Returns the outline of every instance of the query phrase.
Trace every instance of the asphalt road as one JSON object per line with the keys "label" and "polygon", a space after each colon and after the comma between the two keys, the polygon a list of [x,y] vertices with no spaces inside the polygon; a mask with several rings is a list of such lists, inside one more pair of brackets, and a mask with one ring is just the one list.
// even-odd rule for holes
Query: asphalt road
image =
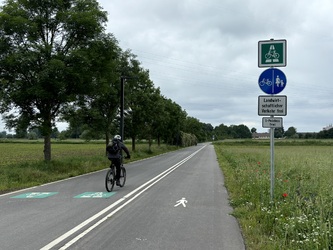
{"label": "asphalt road", "polygon": [[177,151],[125,165],[127,172],[127,180],[124,188],[115,187],[113,192],[107,193],[104,186],[104,180],[107,169],[78,177],[0,196],[0,249],[32,249],[120,249],[124,250],[153,249],[184,249],[199,250],[204,249],[241,250],[245,248],[239,226],[234,217],[230,215],[232,210],[228,203],[228,195],[224,185],[223,176],[219,168],[213,146],[208,144],[199,144],[198,146],[182,149]]}

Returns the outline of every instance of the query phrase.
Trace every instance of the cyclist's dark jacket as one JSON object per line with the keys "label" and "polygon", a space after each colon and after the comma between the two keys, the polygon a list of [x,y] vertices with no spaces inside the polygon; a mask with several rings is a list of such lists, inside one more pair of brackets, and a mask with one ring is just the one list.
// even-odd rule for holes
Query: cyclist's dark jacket
{"label": "cyclist's dark jacket", "polygon": [[[120,150],[115,154],[110,153],[108,149],[111,148],[112,144],[111,142],[106,148],[106,150],[108,154],[108,159],[119,159],[121,156],[121,150]],[[125,145],[120,141],[118,140],[117,142],[119,146],[122,150],[124,150],[127,155],[127,157],[130,157],[130,155],[129,151]]]}

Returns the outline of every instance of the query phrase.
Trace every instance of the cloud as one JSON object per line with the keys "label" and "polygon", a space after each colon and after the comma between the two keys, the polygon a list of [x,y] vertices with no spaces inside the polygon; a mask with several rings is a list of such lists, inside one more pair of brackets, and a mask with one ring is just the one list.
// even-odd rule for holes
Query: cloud
{"label": "cloud", "polygon": [[107,31],[114,34],[123,49],[131,49],[145,69],[149,69],[151,79],[156,87],[160,87],[163,95],[178,103],[190,115],[205,123],[211,123],[214,127],[223,124],[232,125],[245,124],[251,128],[256,127],[258,132],[267,130],[262,127],[262,117],[258,116],[258,95],[265,95],[258,86],[258,77],[266,68],[258,68],[258,40],[287,39],[287,66],[281,69],[287,77],[287,85],[280,94],[288,96],[287,116],[283,117],[284,130],[291,126],[296,127],[298,131],[317,132],[329,124],[333,123],[333,105],[331,75],[333,48],[333,16],[333,2],[329,0],[319,0],[305,3],[301,0],[283,0],[275,1],[253,0],[209,0],[205,1],[193,0],[172,0],[164,1],[142,0],[99,0],[100,5],[108,12],[108,20]]}
{"label": "cloud", "polygon": [[178,103],[192,116],[198,118],[201,122],[210,123],[214,126],[221,124],[243,124],[256,127],[260,132],[262,117],[257,116],[258,95],[264,95],[258,85],[258,77],[264,69],[257,67],[258,49],[258,40],[287,39],[287,67],[281,69],[287,76],[287,86],[281,94],[288,96],[288,115],[283,117],[285,127],[294,126],[300,131],[320,131],[323,127],[332,122],[332,95],[333,89],[330,83],[330,68],[332,64],[332,35],[328,31],[332,30],[333,22],[331,15],[333,8],[333,2],[326,0],[320,0],[305,4],[300,0],[264,1],[260,0],[246,1],[224,1],[212,0],[203,2],[198,0],[157,2],[149,0],[134,1],[114,1],[100,0],[101,5],[110,12],[108,31],[114,33],[123,48],[130,48],[136,54],[144,67],[150,70],[150,76],[156,86],[161,88],[162,93]]}

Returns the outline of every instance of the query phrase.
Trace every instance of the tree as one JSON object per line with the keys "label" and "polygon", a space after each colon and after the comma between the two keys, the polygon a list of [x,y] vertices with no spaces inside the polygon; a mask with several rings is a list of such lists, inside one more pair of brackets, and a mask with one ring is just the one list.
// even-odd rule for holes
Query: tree
{"label": "tree", "polygon": [[100,72],[98,76],[95,79],[96,87],[90,94],[80,96],[79,100],[68,107],[61,119],[68,121],[72,128],[77,128],[84,124],[85,124],[85,136],[89,136],[90,139],[104,137],[106,141],[106,145],[109,144],[111,131],[115,133],[117,122],[117,113],[119,108],[120,98],[120,79],[122,70],[121,61],[126,55],[121,50],[116,39],[110,34],[102,39],[98,47],[94,51],[98,50],[105,51],[110,55],[109,61],[105,61],[104,70]]}
{"label": "tree", "polygon": [[186,111],[182,110],[181,106],[180,106],[176,103],[170,99],[164,98],[164,108],[163,113],[165,118],[163,122],[165,126],[163,131],[162,132],[162,137],[165,142],[172,145],[180,145],[181,143],[181,131],[184,126],[184,125],[187,115]]}
{"label": "tree", "polygon": [[332,128],[328,130],[323,130],[318,133],[317,136],[318,139],[322,139],[333,138],[333,128]]}
{"label": "tree", "polygon": [[0,110],[6,123],[7,127],[39,128],[44,138],[44,160],[51,161],[51,134],[57,118],[67,104],[76,100],[79,95],[89,94],[96,87],[96,81],[105,62],[109,60],[110,55],[100,48],[95,51],[104,32],[104,24],[107,20],[107,13],[102,11],[96,0],[75,0],[67,1],[61,0],[57,1],[51,0],[6,0],[0,15],[0,62],[1,66],[0,77]]}
{"label": "tree", "polygon": [[274,131],[274,138],[282,138],[284,135],[284,128],[282,127],[280,128],[275,128]]}
{"label": "tree", "polygon": [[158,144],[160,147],[160,135],[159,130],[162,128],[163,124],[163,113],[161,113],[163,107],[162,98],[160,94],[160,89],[158,88],[153,88],[152,90],[151,88],[151,92],[147,97],[147,102],[143,105],[149,110],[146,113],[145,129],[139,133],[148,140],[149,144],[149,151],[151,150],[151,146],[153,141],[153,138],[157,138]]}
{"label": "tree", "polygon": [[187,133],[192,134],[196,136],[197,140],[202,142],[207,140],[209,138],[210,141],[212,137],[212,133],[213,127],[209,124],[205,124],[200,122],[199,119],[192,117],[188,116],[185,121],[183,131]]}
{"label": "tree", "polygon": [[206,140],[210,141],[215,139],[212,138],[214,137],[213,133],[214,129],[212,125],[210,124],[208,124],[202,123],[202,128],[205,135],[204,140],[202,139],[204,138],[197,139],[200,141],[208,141]]}
{"label": "tree", "polygon": [[159,146],[160,146],[163,133],[166,127],[166,122],[164,110],[165,110],[165,103],[164,98],[160,93],[160,89],[158,88],[155,92],[155,94],[153,98],[153,106],[154,108],[152,113],[153,117],[153,121],[151,121],[152,132],[154,137],[157,138],[158,147]]}
{"label": "tree", "polygon": [[293,127],[289,127],[287,131],[285,131],[284,135],[288,138],[292,138],[296,136],[297,134],[297,129]]}
{"label": "tree", "polygon": [[248,127],[246,125],[240,124],[242,125],[231,125],[230,127],[233,138],[252,138],[252,134]]}
{"label": "tree", "polygon": [[215,127],[215,129],[214,130],[217,138],[215,139],[219,140],[223,139],[232,138],[230,135],[230,129],[228,128],[229,127],[223,124],[218,125],[220,126]]}
{"label": "tree", "polygon": [[6,131],[2,131],[1,133],[0,131],[0,138],[6,138],[7,134],[7,132]]}
{"label": "tree", "polygon": [[124,128],[125,136],[129,136],[132,141],[132,149],[134,152],[136,139],[148,139],[150,147],[152,142],[152,138],[155,134],[155,130],[157,125],[158,120],[160,103],[160,90],[155,88],[153,83],[149,77],[149,71],[143,68],[140,63],[136,58],[136,56],[129,51],[126,51],[127,58],[126,63],[122,67],[125,77],[126,75],[125,90],[125,98],[124,96],[125,107],[130,111],[125,120]]}

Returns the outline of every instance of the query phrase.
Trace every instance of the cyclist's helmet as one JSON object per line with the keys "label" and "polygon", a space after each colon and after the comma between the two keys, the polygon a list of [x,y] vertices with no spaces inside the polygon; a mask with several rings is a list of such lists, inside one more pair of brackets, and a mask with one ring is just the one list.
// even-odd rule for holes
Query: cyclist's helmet
{"label": "cyclist's helmet", "polygon": [[119,140],[120,141],[121,140],[121,136],[119,135],[115,135],[114,138],[114,140]]}

